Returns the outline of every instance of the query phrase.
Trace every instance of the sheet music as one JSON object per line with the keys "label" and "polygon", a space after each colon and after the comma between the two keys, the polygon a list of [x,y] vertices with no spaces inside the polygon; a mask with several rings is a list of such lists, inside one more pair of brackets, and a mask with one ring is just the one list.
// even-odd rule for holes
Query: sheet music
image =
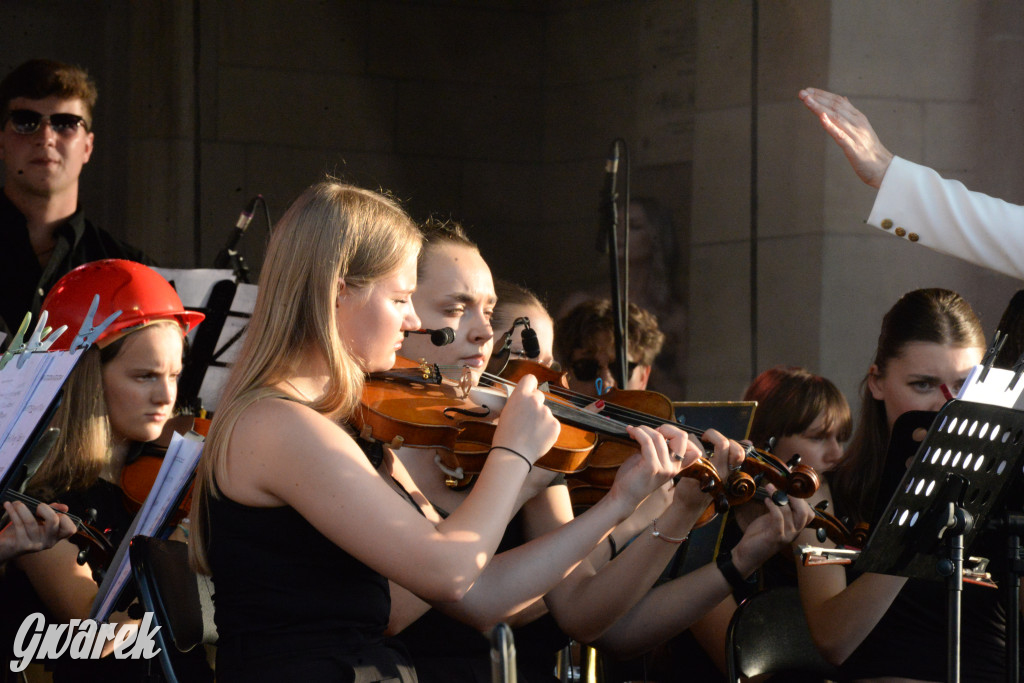
{"label": "sheet music", "polygon": [[239,283],[232,303],[231,313],[240,313],[251,314],[254,310],[258,292],[258,286],[253,284],[243,283]]}
{"label": "sheet music", "polygon": [[157,536],[167,523],[182,492],[191,480],[203,447],[202,437],[192,434],[185,437],[175,433],[150,492],[115,554],[91,609],[90,617],[104,623],[109,617],[118,598],[131,575],[131,568],[128,550],[132,538],[136,535]]}
{"label": "sheet music", "polygon": [[45,354],[32,354],[20,369],[16,360],[8,363],[0,373],[0,442],[6,441],[7,436],[38,384],[42,368],[46,360]]}
{"label": "sheet music", "polygon": [[206,307],[213,287],[218,281],[234,279],[233,271],[229,269],[187,269],[153,268],[172,284],[185,306],[191,308],[201,308]]}
{"label": "sheet music", "polygon": [[1021,395],[1024,391],[1024,376],[1012,390],[1009,386],[1013,383],[1014,371],[993,367],[989,368],[984,380],[980,380],[984,370],[984,365],[977,365],[972,369],[957,396],[958,399],[1010,408],[1018,407],[1021,402]]}
{"label": "sheet music", "polygon": [[16,360],[11,362],[0,371],[0,483],[4,480],[8,471],[14,464],[59,392],[65,381],[82,354],[62,351],[56,352],[27,354],[21,368]]}
{"label": "sheet music", "polygon": [[244,338],[249,319],[230,315],[225,320],[216,345],[215,356],[215,361],[219,363],[232,364],[237,360]]}

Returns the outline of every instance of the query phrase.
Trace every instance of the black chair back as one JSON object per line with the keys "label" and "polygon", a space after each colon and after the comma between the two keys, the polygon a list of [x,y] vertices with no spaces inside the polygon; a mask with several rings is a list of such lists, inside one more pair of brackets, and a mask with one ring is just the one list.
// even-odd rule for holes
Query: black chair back
{"label": "black chair back", "polygon": [[781,587],[760,592],[750,597],[739,606],[731,619],[726,635],[726,657],[729,682],[737,683],[744,677],[785,672],[806,674],[824,679],[840,679],[840,670],[827,662],[814,645],[802,607],[798,589],[791,587]]}

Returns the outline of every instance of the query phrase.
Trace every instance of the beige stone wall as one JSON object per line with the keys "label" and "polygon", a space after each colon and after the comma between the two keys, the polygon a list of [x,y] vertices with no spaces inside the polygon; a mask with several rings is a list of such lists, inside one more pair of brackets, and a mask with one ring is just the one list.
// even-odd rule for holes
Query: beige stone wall
{"label": "beige stone wall", "polygon": [[[749,308],[749,175],[742,175],[750,159],[750,5],[701,1],[698,26],[698,86],[691,256],[691,395],[718,398],[736,397],[753,373],[779,363],[805,365],[834,379],[853,401],[873,351],[882,315],[903,292],[918,287],[945,287],[959,290],[977,307],[990,336],[1006,303],[1020,283],[864,227],[875,193],[856,179],[842,155],[795,98],[800,87],[814,85],[846,94],[868,115],[885,142],[897,154],[924,163],[977,189],[1020,201],[1024,188],[1019,166],[1021,96],[1012,84],[1020,82],[1024,45],[1018,8],[1012,3],[942,3],[882,0],[867,2],[760,2],[759,202],[757,362],[751,363],[749,316],[733,314]],[[742,26],[747,38],[735,37]]]}

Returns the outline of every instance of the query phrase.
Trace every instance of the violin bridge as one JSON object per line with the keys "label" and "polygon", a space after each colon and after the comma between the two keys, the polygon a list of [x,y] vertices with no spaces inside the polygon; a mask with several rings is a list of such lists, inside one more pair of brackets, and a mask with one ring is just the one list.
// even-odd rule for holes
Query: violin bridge
{"label": "violin bridge", "polygon": [[472,374],[468,367],[463,367],[460,375],[459,384],[459,388],[462,393],[463,394],[459,397],[464,400],[468,398],[473,386],[473,379]]}

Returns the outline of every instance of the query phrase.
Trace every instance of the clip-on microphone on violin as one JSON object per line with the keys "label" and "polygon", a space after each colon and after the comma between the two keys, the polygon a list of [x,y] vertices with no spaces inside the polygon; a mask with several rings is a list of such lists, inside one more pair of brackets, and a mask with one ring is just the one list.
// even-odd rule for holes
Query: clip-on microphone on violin
{"label": "clip-on microphone on violin", "polygon": [[407,337],[411,334],[425,334],[430,336],[430,340],[432,344],[439,347],[453,343],[455,339],[455,334],[453,329],[449,327],[435,329],[424,329],[404,331],[404,335]]}
{"label": "clip-on microphone on violin", "polygon": [[536,331],[531,328],[528,317],[519,317],[514,320],[512,325],[503,335],[502,347],[492,354],[499,358],[503,353],[508,355],[502,368],[493,374],[499,375],[505,370],[511,357],[510,352],[515,329],[520,325],[524,327],[521,333],[521,339],[523,346],[523,354],[531,360],[540,356],[540,346]]}

